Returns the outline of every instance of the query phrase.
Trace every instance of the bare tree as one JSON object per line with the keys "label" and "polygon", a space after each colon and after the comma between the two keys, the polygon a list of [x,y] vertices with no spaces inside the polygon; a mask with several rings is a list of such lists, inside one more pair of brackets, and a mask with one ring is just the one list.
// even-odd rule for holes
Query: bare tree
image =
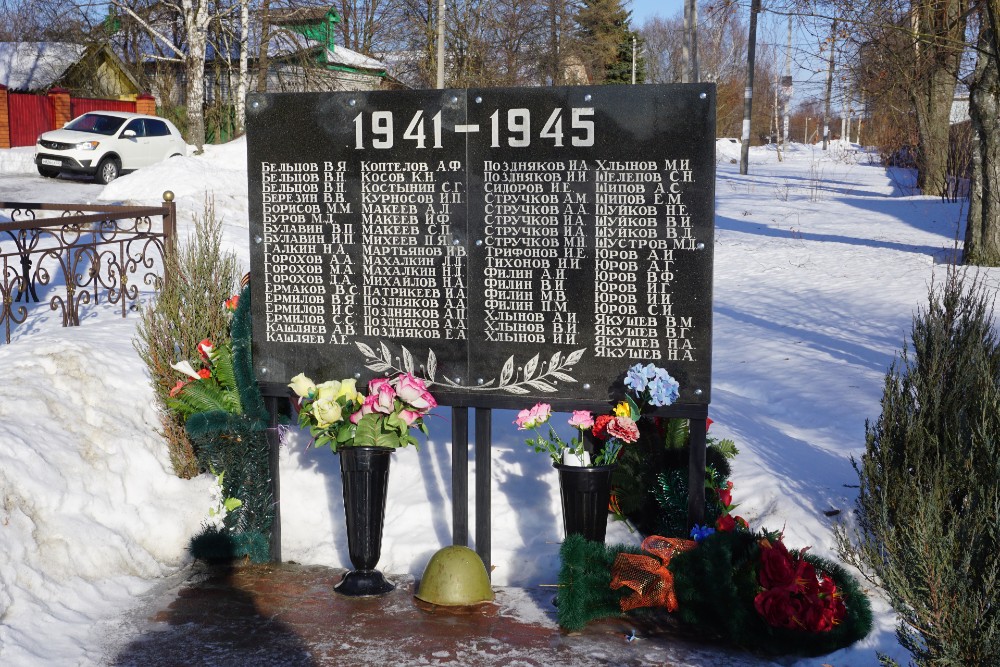
{"label": "bare tree", "polygon": [[164,56],[149,54],[153,57],[182,63],[184,75],[187,118],[187,140],[195,145],[199,153],[205,142],[204,89],[205,60],[210,24],[213,16],[209,0],[182,0],[178,3],[170,2],[158,3],[177,19],[181,30],[175,30],[176,24],[160,22],[141,3],[130,0],[110,0],[110,4],[117,8],[119,12],[132,18],[146,31],[152,40],[164,50]]}
{"label": "bare tree", "polygon": [[647,83],[673,83],[681,81],[684,64],[681,57],[683,33],[684,28],[682,20],[678,17],[666,19],[657,16],[647,20],[640,29],[646,48]]}
{"label": "bare tree", "polygon": [[865,44],[880,50],[879,58],[892,60],[887,73],[901,82],[899,88],[907,92],[919,140],[918,163],[918,184],[925,194],[944,195],[948,189],[948,156],[950,115],[956,84],[961,75],[962,56],[967,47],[966,30],[970,0],[835,0],[824,5],[823,10],[832,12],[851,27],[844,34],[856,55]]}

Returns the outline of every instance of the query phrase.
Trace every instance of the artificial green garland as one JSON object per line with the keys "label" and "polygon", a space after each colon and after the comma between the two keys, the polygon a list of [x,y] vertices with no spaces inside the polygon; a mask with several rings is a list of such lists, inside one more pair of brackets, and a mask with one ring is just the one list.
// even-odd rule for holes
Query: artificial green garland
{"label": "artificial green garland", "polygon": [[192,540],[189,549],[196,558],[208,560],[226,560],[244,557],[258,564],[270,560],[270,531],[274,516],[273,500],[270,488],[269,456],[266,435],[269,419],[252,367],[251,347],[250,290],[248,286],[242,293],[231,324],[233,372],[242,408],[242,414],[233,414],[220,410],[192,414],[187,421],[186,427],[200,465],[203,469],[225,473],[223,480],[223,496],[240,499],[242,505],[226,516],[224,529],[207,528]]}
{"label": "artificial green garland", "polygon": [[[847,616],[829,632],[802,632],[771,627],[755,610],[753,601],[757,588],[754,564],[759,554],[757,541],[761,536],[742,531],[712,534],[690,551],[674,554],[669,566],[678,603],[675,618],[683,625],[703,636],[710,635],[743,648],[763,653],[821,655],[848,646],[866,636],[872,628],[872,615],[869,601],[852,576],[838,564],[807,553],[803,558],[833,578],[846,604]],[[562,545],[558,600],[558,622],[565,630],[578,631],[592,620],[621,615],[620,600],[631,592],[625,588],[614,590],[610,587],[612,566],[619,553],[641,554],[643,550],[629,545],[607,546],[571,534]],[[648,608],[629,613],[650,613]]]}

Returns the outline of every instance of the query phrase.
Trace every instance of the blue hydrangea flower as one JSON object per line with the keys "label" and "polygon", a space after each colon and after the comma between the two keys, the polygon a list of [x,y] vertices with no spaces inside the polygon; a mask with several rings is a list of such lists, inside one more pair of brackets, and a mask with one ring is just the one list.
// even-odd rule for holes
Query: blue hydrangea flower
{"label": "blue hydrangea flower", "polygon": [[706,525],[696,525],[691,529],[690,536],[698,543],[710,535],[716,532],[714,528]]}
{"label": "blue hydrangea flower", "polygon": [[647,387],[650,403],[659,407],[668,406],[674,403],[679,397],[679,383],[663,369],[656,369],[656,376],[648,383]]}
{"label": "blue hydrangea flower", "polygon": [[657,377],[658,372],[662,370],[651,364],[644,366],[638,363],[628,370],[625,381],[625,385],[637,393],[640,394],[647,389],[649,382],[653,380]]}
{"label": "blue hydrangea flower", "polygon": [[646,389],[649,379],[652,379],[647,377],[641,364],[636,364],[627,371],[624,383],[626,387],[633,390],[636,394],[640,394]]}

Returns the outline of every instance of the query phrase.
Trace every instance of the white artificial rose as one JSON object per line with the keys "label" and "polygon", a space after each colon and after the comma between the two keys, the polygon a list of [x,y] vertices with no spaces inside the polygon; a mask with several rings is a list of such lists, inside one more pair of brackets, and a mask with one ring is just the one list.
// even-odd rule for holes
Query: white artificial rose
{"label": "white artificial rose", "polygon": [[342,407],[332,398],[319,398],[312,403],[312,412],[316,419],[318,426],[325,427],[342,421]]}
{"label": "white artificial rose", "polygon": [[333,400],[337,398],[341,389],[341,382],[336,380],[329,380],[316,386],[316,395],[317,399],[326,399]]}

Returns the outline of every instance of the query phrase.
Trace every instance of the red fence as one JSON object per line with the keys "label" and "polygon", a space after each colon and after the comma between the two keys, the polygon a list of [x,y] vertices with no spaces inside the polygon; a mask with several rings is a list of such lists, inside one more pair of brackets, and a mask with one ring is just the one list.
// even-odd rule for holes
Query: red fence
{"label": "red fence", "polygon": [[83,98],[71,98],[71,114],[73,118],[88,112],[95,111],[113,111],[136,112],[136,103],[133,101],[125,101],[101,99]]}
{"label": "red fence", "polygon": [[40,133],[59,128],[77,116],[92,111],[122,111],[155,114],[155,100],[148,94],[139,95],[136,101],[82,98],[71,98],[67,91],[55,88],[46,95],[23,94],[10,92],[0,84],[0,148],[5,148],[34,145]]}
{"label": "red fence", "polygon": [[56,127],[52,102],[48,96],[27,94],[9,93],[8,98],[10,125],[10,147],[27,146],[33,146],[40,134]]}

